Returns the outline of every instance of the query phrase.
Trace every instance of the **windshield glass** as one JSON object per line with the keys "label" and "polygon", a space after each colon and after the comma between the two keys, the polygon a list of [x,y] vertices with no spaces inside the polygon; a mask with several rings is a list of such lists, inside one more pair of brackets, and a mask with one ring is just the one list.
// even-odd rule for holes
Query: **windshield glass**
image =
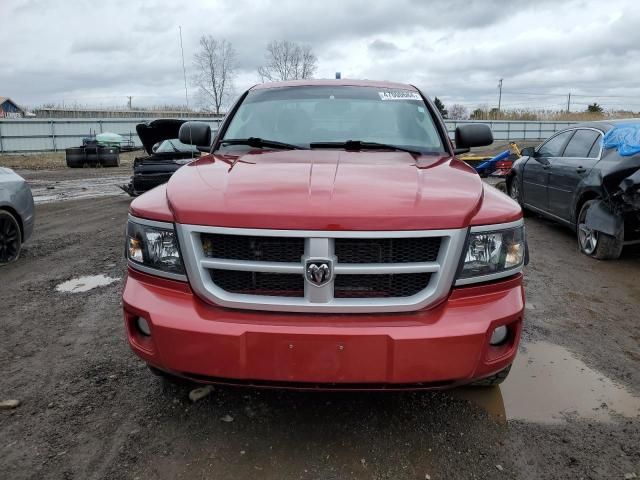
{"label": "windshield glass", "polygon": [[196,146],[192,145],[188,145],[181,142],[177,139],[172,139],[170,140],[164,140],[155,145],[153,149],[153,153],[164,153],[187,152],[199,152]]}
{"label": "windshield glass", "polygon": [[[322,142],[345,142],[349,140],[389,144],[430,153],[442,153],[444,149],[441,139],[430,113],[419,94],[413,90],[342,86],[309,86],[305,87],[287,87],[250,91],[234,116],[224,136],[224,140],[254,137],[306,147],[311,143]],[[230,148],[248,148],[235,146]]]}

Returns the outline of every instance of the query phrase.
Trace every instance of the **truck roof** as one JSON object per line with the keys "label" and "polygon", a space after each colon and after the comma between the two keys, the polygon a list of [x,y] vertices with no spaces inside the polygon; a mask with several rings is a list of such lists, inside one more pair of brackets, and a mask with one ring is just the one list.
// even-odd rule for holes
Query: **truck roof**
{"label": "truck roof", "polygon": [[358,86],[384,88],[400,89],[417,91],[416,87],[408,84],[384,81],[349,79],[307,79],[305,80],[296,80],[264,83],[258,84],[251,88],[251,90],[270,89],[284,87],[307,86]]}

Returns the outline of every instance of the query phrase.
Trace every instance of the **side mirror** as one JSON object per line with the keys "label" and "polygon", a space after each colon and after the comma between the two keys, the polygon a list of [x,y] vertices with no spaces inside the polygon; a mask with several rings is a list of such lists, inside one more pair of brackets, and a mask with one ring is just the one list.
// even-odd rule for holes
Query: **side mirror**
{"label": "side mirror", "polygon": [[455,133],[455,144],[456,148],[455,153],[465,153],[472,147],[486,146],[493,143],[493,136],[491,130],[487,124],[467,124],[456,128]]}
{"label": "side mirror", "polygon": [[179,139],[181,143],[194,145],[200,147],[210,147],[212,138],[210,126],[206,123],[197,121],[187,121],[180,126],[179,133]]}
{"label": "side mirror", "polygon": [[535,148],[533,147],[524,147],[520,152],[522,157],[523,156],[534,157],[535,155]]}

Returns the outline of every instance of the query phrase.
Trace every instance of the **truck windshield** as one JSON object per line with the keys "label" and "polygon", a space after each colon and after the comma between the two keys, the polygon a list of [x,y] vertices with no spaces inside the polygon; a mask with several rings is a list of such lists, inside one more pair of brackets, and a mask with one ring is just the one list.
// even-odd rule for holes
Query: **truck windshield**
{"label": "truck windshield", "polygon": [[[426,153],[443,153],[444,149],[442,141],[432,117],[420,95],[413,90],[350,86],[306,86],[253,90],[248,94],[232,119],[222,141],[226,140],[256,138],[309,148],[310,144],[334,142],[340,144],[350,141],[391,145]],[[229,145],[224,148],[247,148],[237,145]]]}

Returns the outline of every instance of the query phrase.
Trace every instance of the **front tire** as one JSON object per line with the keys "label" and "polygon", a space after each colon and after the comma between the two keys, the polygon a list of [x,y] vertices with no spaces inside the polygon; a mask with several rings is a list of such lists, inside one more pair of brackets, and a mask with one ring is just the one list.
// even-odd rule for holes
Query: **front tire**
{"label": "front tire", "polygon": [[19,223],[15,217],[9,212],[4,210],[0,210],[0,266],[14,262],[18,259],[21,251],[21,246],[22,236]]}
{"label": "front tire", "polygon": [[586,216],[588,209],[598,200],[590,200],[585,202],[580,211],[577,224],[577,240],[580,251],[586,255],[601,260],[610,260],[619,258],[623,248],[623,241],[621,237],[616,237],[599,232],[588,227],[585,223]]}

